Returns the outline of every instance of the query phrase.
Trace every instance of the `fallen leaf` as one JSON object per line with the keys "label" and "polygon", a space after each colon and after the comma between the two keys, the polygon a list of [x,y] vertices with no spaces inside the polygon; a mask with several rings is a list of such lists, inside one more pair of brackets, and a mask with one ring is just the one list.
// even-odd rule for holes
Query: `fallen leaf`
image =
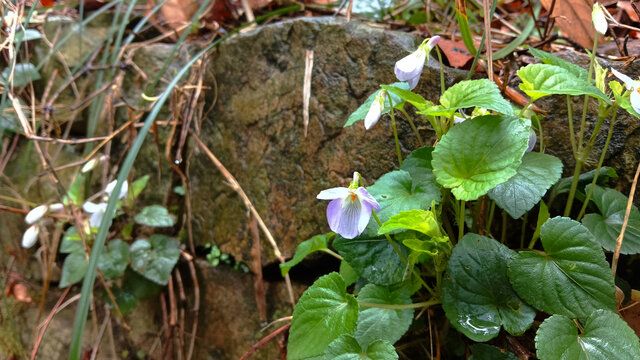
{"label": "fallen leaf", "polygon": [[468,51],[465,46],[463,42],[459,41],[454,41],[445,39],[441,39],[438,44],[438,45],[447,58],[449,62],[450,66],[457,68],[463,68],[474,58]]}
{"label": "fallen leaf", "polygon": [[640,303],[635,302],[635,306],[633,302],[631,304],[627,304],[620,313],[622,317],[634,331],[635,331],[636,335],[640,337]]}
{"label": "fallen leaf", "polygon": [[[555,5],[551,17],[555,18],[555,25],[560,28],[564,36],[576,42],[587,49],[592,49],[595,32],[591,22],[591,17],[593,0],[555,0]],[[540,0],[545,9],[549,10],[554,0]]]}
{"label": "fallen leaf", "polygon": [[[631,2],[617,2],[617,7],[623,10],[629,17],[632,21],[636,22],[640,22],[640,18],[633,8]],[[640,4],[636,5],[640,7]]]}

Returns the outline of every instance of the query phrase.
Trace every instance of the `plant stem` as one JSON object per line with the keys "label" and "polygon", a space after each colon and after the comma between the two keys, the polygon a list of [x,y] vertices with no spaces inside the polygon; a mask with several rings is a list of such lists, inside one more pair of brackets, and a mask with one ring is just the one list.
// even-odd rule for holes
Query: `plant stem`
{"label": "plant stem", "polygon": [[420,134],[413,122],[411,118],[408,114],[404,109],[405,108],[400,108],[399,111],[404,115],[413,131],[416,136],[417,139],[420,147],[424,146],[424,144]]}
{"label": "plant stem", "polygon": [[491,231],[490,231],[492,223],[494,216],[496,204],[495,201],[491,200],[491,204],[488,221],[487,222],[485,231],[487,234],[491,234]]}
{"label": "plant stem", "polygon": [[565,209],[563,216],[568,217],[571,211],[572,205],[577,187],[581,169],[583,164],[582,156],[578,156],[576,159],[576,163],[574,171],[573,179],[570,190]]}
{"label": "plant stem", "polygon": [[544,153],[544,142],[543,129],[541,125],[540,119],[536,116],[533,117],[537,123],[539,131],[540,143],[540,153]]}
{"label": "plant stem", "polygon": [[329,249],[322,249],[320,250],[328,254],[329,254],[334,257],[341,261],[344,260],[343,257],[333,251]]}
{"label": "plant stem", "polygon": [[358,302],[359,305],[362,306],[374,308],[389,309],[401,310],[406,309],[412,309],[429,307],[434,305],[441,304],[440,300],[436,299],[433,299],[428,301],[416,303],[408,304],[381,304],[365,302]]}
{"label": "plant stem", "polygon": [[441,91],[441,95],[444,94],[445,90],[446,90],[445,86],[444,69],[441,53],[438,46],[434,46],[438,57],[440,68],[440,79]]}
{"label": "plant stem", "polygon": [[573,154],[574,156],[574,160],[577,156],[578,150],[576,145],[574,129],[573,122],[573,116],[570,95],[566,95],[567,103],[567,111],[569,126],[569,132],[570,132],[569,136]]}
{"label": "plant stem", "polygon": [[618,106],[616,105],[613,110],[613,113],[608,134],[598,163],[594,177],[591,183],[591,186],[588,191],[578,216],[577,216],[576,220],[579,222],[584,215],[590,199],[591,197],[601,169],[613,132],[614,127],[617,115]]}
{"label": "plant stem", "polygon": [[[387,239],[396,253],[407,266],[410,266],[405,256],[401,252],[397,245],[390,236],[389,234],[384,234]],[[416,276],[423,286],[431,295],[435,297],[437,295],[434,291],[422,278],[418,272],[415,267],[412,267],[412,273]],[[379,226],[381,227],[382,223],[377,216],[375,212],[372,209],[372,215]]]}
{"label": "plant stem", "polygon": [[502,213],[502,224],[501,239],[501,243],[504,244],[506,240],[507,224],[507,215],[506,211],[503,210]]}
{"label": "plant stem", "polygon": [[[580,131],[578,135],[578,149],[581,149],[583,145],[584,129],[586,121],[587,109],[588,111],[589,96],[585,94],[583,102],[583,109],[580,126]],[[590,84],[593,74],[594,65],[595,59],[595,55],[597,48],[597,33],[594,37],[594,45],[592,51],[590,55],[590,63],[588,75],[588,81]]]}
{"label": "plant stem", "polygon": [[394,136],[399,164],[400,167],[402,164],[402,159],[401,148],[399,142],[397,131],[393,105],[392,100],[390,96],[387,96],[388,99],[390,104],[390,114],[392,122],[392,128]]}
{"label": "plant stem", "polygon": [[459,242],[462,238],[464,234],[464,230],[465,210],[465,202],[464,200],[460,200],[460,204],[458,218],[458,240]]}
{"label": "plant stem", "polygon": [[519,114],[520,118],[521,117],[523,116],[525,111],[530,107],[533,102],[534,101],[530,99],[526,105],[522,108]]}
{"label": "plant stem", "polygon": [[526,229],[528,217],[528,210],[523,216],[523,221],[521,230],[520,247],[521,248],[525,247],[524,246],[524,240]]}

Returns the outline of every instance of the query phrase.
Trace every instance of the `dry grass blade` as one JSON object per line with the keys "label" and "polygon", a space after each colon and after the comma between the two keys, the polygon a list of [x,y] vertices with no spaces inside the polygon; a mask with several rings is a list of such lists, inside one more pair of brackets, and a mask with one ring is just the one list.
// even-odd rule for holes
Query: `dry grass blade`
{"label": "dry grass blade", "polygon": [[634,177],[626,208],[625,215],[620,234],[616,240],[616,246],[613,257],[612,262],[612,271],[614,278],[617,270],[617,266],[623,241],[625,231],[628,224],[629,219],[631,210],[633,205],[633,201],[638,180],[640,173],[640,163],[639,163]]}
{"label": "dry grass blade", "polygon": [[305,69],[303,87],[303,111],[304,133],[306,138],[307,134],[309,122],[309,102],[311,94],[311,80],[312,74],[314,50],[307,50],[305,57]]}

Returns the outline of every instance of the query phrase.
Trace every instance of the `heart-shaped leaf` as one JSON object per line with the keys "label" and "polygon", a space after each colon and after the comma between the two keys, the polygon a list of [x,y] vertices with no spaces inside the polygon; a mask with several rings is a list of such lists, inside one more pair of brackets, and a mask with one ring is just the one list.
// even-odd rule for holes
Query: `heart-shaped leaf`
{"label": "heart-shaped leaf", "polygon": [[512,106],[503,98],[497,85],[488,79],[480,79],[476,80],[468,80],[457,83],[446,90],[439,99],[443,108],[437,109],[435,108],[420,112],[425,115],[438,115],[451,117],[456,110],[466,108],[479,107],[499,112],[506,115],[514,115]]}
{"label": "heart-shaped leaf", "polygon": [[170,227],[174,225],[175,221],[173,216],[169,214],[168,210],[162,206],[158,205],[152,205],[146,207],[142,209],[142,211],[135,216],[135,222],[144,225],[154,227]]}
{"label": "heart-shaped leaf", "polygon": [[[368,307],[361,305],[354,337],[364,346],[371,344],[377,340],[385,340],[392,344],[399,340],[409,328],[413,320],[414,309],[387,309],[372,307]],[[368,284],[361,289],[358,295],[358,302],[363,303],[394,305],[403,305],[411,303],[411,292],[405,287],[400,287],[394,290],[372,284]]]}
{"label": "heart-shaped leaf", "polygon": [[129,251],[131,260],[131,265],[132,269],[144,276],[144,277],[161,285],[167,285],[172,270],[178,260],[180,254],[177,241],[164,235],[153,234],[149,239],[140,239],[131,244]]}
{"label": "heart-shaped leaf", "polygon": [[121,240],[119,239],[113,239],[108,243],[100,254],[98,261],[98,266],[106,279],[114,280],[120,277],[124,272],[128,264],[129,258],[129,245]]}
{"label": "heart-shaped leaf", "polygon": [[[353,239],[346,239],[338,235],[332,245],[357,273],[368,281],[378,285],[385,286],[391,285],[403,281],[406,265],[394,250],[386,238],[374,238],[362,235]],[[399,244],[397,246],[406,258],[408,251],[403,245]]]}
{"label": "heart-shaped leaf", "polygon": [[379,340],[371,343],[364,351],[356,339],[350,335],[342,335],[332,342],[329,346],[323,358],[325,360],[395,360],[399,358],[392,344],[383,340]]}
{"label": "heart-shaped leaf", "polygon": [[555,94],[562,95],[589,95],[601,99],[611,105],[611,100],[594,85],[579,78],[566,69],[558,66],[546,64],[532,64],[520,69],[517,73],[521,80],[520,89],[526,93],[534,101],[542,97]]}
{"label": "heart-shaped leaf", "polygon": [[554,156],[535,152],[529,152],[524,155],[515,175],[505,182],[497,186],[488,193],[489,197],[495,201],[498,206],[506,211],[509,215],[515,219],[519,218],[527,211],[531,210],[540,200],[551,186],[560,178],[562,171],[562,164],[561,160]]}
{"label": "heart-shaped leaf", "polygon": [[[549,192],[549,203],[551,204],[556,197],[561,194],[569,193],[573,179],[573,177],[566,177],[561,179],[553,186]],[[614,169],[609,167],[603,166],[600,170],[597,180],[597,185],[603,185],[613,178],[618,178],[618,176]],[[577,187],[581,192],[585,187],[586,185],[590,184],[595,176],[596,169],[580,174]]]}
{"label": "heart-shaped leaf", "polygon": [[398,229],[413,230],[431,237],[438,237],[442,236],[441,230],[435,215],[432,211],[418,210],[412,210],[404,211],[393,216],[381,226],[377,233],[381,234],[390,233]]}
{"label": "heart-shaped leaf", "polygon": [[576,77],[584,81],[588,81],[588,71],[585,69],[547,52],[537,49],[533,47],[528,47],[531,54],[536,58],[542,61],[543,63],[557,66],[563,68],[568,71]]}
{"label": "heart-shaped leaf", "polygon": [[[379,89],[371,94],[359,108],[354,112],[350,115],[347,121],[343,127],[347,127],[351,126],[360,120],[364,120],[375,98],[379,93],[383,89]],[[399,96],[394,93],[389,93],[392,102],[394,107],[398,106],[399,104],[405,102]],[[409,86],[407,82],[397,82],[389,85],[396,88],[404,90],[410,90]],[[384,106],[381,112],[381,116],[382,115],[389,113],[391,108],[390,109],[389,99],[385,96]]]}
{"label": "heart-shaped leaf", "polygon": [[454,249],[448,263],[442,287],[442,306],[454,327],[471,339],[480,342],[489,340],[497,336],[502,325],[509,333],[516,335],[521,334],[529,328],[535,316],[535,310],[522,301],[512,288],[507,275],[507,268],[509,259],[517,254],[512,250],[492,239],[472,233],[467,233]]}
{"label": "heart-shaped leaf", "polygon": [[301,262],[305,257],[314,252],[327,250],[329,241],[335,236],[335,233],[330,232],[330,233],[319,235],[314,236],[311,238],[300,243],[297,248],[293,258],[290,260],[282,264],[280,264],[281,274],[284,277],[289,271],[293,267]]}
{"label": "heart-shaped leaf", "polygon": [[352,334],[355,330],[358,313],[358,304],[355,298],[346,292],[346,286],[341,276],[334,272],[320,278],[304,292],[298,302],[294,311],[289,335],[287,360],[294,360],[317,358],[323,356],[329,344],[343,334]]}
{"label": "heart-shaped leaf", "polygon": [[595,310],[584,323],[584,330],[579,334],[576,324],[569,318],[563,315],[554,315],[546,319],[539,328],[535,338],[538,358],[542,360],[572,359],[583,360],[639,359],[640,359],[640,344],[638,338],[634,332],[616,313],[605,310]]}
{"label": "heart-shaped leaf", "polygon": [[382,222],[386,222],[392,216],[397,214],[402,211],[417,209],[429,209],[432,201],[439,203],[441,196],[440,188],[435,181],[426,179],[421,180],[414,180],[408,171],[399,170],[387,173],[381,177],[371,186],[367,188],[368,192],[377,200],[381,207],[377,215]]}
{"label": "heart-shaped leaf", "polygon": [[432,153],[434,148],[430,146],[426,146],[415,150],[405,159],[399,169],[410,173],[414,187],[419,184],[430,184],[436,187],[439,187],[435,179],[435,175],[433,173],[431,164],[432,158]]}
{"label": "heart-shaped leaf", "polygon": [[524,251],[513,257],[509,267],[509,278],[516,292],[530,304],[542,311],[552,314],[560,314],[575,318],[583,318],[589,316],[595,309],[606,309],[615,310],[615,289],[612,275],[601,248],[587,228],[575,221],[565,217],[556,217],[549,220],[542,226],[540,236],[544,251]]}
{"label": "heart-shaped leaf", "polygon": [[432,154],[433,158],[431,163],[438,182],[445,187],[450,188],[458,200],[474,200],[483,195],[496,186],[506,181],[516,174],[523,155],[527,147],[530,134],[530,120],[511,117],[489,115],[477,117],[463,122],[455,126],[444,135]]}
{"label": "heart-shaped leaf", "polygon": [[82,280],[87,272],[88,266],[88,261],[83,249],[81,248],[74,251],[67,256],[63,264],[61,278],[59,285],[60,288],[64,288],[76,283]]}
{"label": "heart-shaped leaf", "polygon": [[[591,199],[596,205],[601,214],[587,214],[582,220],[583,225],[587,227],[604,248],[609,251],[614,251],[616,246],[616,240],[620,233],[624,220],[628,198],[623,194],[613,189],[603,188],[596,185],[593,189]],[[637,207],[632,206],[621,249],[621,254],[635,254],[640,253],[640,212]],[[591,184],[584,190],[589,191]]]}

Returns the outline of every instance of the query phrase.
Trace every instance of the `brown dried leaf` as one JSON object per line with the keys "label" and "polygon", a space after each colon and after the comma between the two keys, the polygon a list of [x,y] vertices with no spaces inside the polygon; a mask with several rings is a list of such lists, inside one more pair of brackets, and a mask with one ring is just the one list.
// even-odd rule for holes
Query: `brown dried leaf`
{"label": "brown dried leaf", "polygon": [[[564,35],[587,49],[591,49],[593,46],[595,31],[591,23],[591,17],[593,0],[555,0],[555,4],[551,16],[555,18],[556,25],[560,28]],[[553,0],[540,0],[545,9],[549,10]]]}
{"label": "brown dried leaf", "polygon": [[459,41],[454,41],[445,39],[441,39],[438,44],[438,45],[447,58],[449,62],[450,66],[457,68],[464,68],[467,63],[473,60],[473,56],[469,53],[465,46],[463,42]]}

